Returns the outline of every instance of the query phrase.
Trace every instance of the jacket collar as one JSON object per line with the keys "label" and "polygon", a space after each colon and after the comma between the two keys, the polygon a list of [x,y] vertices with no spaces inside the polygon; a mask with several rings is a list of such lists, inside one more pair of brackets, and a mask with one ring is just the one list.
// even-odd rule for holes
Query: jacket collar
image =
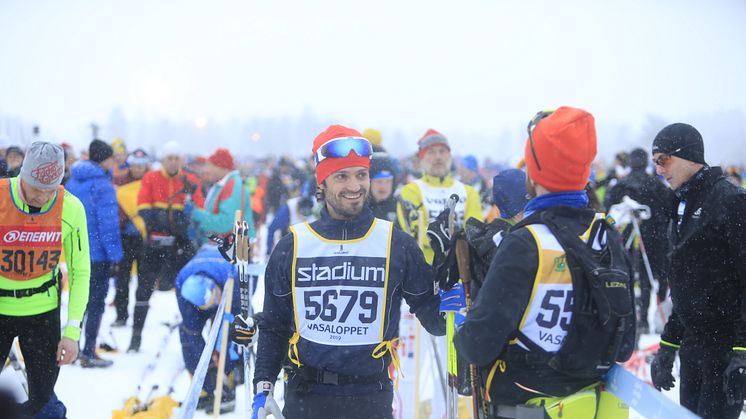
{"label": "jacket collar", "polygon": [[448,173],[445,177],[442,178],[426,174],[423,174],[420,179],[427,184],[436,187],[449,187],[453,185],[454,179],[452,173]]}
{"label": "jacket collar", "polygon": [[723,175],[721,167],[714,167],[704,166],[680,187],[675,193],[678,198],[682,200],[689,201],[700,195],[703,190],[705,190]]}
{"label": "jacket collar", "polygon": [[356,239],[364,236],[369,230],[374,218],[373,214],[370,208],[366,204],[359,215],[351,220],[342,220],[332,219],[325,205],[321,210],[321,217],[316,221],[311,224],[312,228],[326,239],[337,240],[345,240]]}

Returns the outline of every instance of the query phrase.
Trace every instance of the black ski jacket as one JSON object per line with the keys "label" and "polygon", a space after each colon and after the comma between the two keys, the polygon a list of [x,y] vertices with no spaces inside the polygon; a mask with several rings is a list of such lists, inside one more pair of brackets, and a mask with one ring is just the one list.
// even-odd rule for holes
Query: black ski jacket
{"label": "black ski jacket", "polygon": [[[455,335],[454,341],[458,354],[471,363],[483,368],[482,379],[487,378],[487,373],[498,359],[507,363],[508,374],[499,373],[495,374],[491,392],[499,392],[503,388],[501,381],[510,381],[508,387],[525,386],[549,394],[564,396],[591,384],[593,380],[579,379],[568,376],[546,365],[528,365],[508,356],[508,349],[510,340],[514,338],[532,297],[539,267],[539,255],[535,238],[527,228],[519,227],[503,237],[497,249],[483,284],[464,322]],[[587,208],[562,207],[566,216],[561,224],[575,234],[581,235],[593,221],[595,211]],[[630,352],[634,343],[634,327],[626,336],[621,346]],[[498,394],[490,394],[493,399],[502,400]],[[510,402],[521,402],[517,399]],[[538,212],[530,217],[538,216]]]}
{"label": "black ski jacket", "polygon": [[746,347],[746,304],[741,304],[746,296],[746,189],[728,183],[719,167],[705,167],[679,189],[675,195],[686,204],[680,222],[672,221],[669,234],[672,242],[670,283],[673,306],[673,312],[660,338],[670,343],[679,344],[684,337],[706,337],[721,340],[732,340],[732,346]]}
{"label": "black ski jacket", "polygon": [[[650,262],[654,277],[659,280],[667,280],[668,264],[667,254],[669,251],[667,235],[675,198],[673,192],[657,178],[646,173],[644,168],[635,170],[617,182],[607,194],[605,201],[605,206],[607,210],[613,205],[622,202],[623,197],[627,196],[640,203],[650,207],[651,219],[640,222],[640,229],[642,237]],[[625,240],[631,232],[625,230]]]}

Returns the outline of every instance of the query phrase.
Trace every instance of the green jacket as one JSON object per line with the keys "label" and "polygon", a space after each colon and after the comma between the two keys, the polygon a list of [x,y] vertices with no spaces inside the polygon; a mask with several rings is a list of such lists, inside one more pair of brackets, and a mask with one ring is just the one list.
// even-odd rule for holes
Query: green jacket
{"label": "green jacket", "polygon": [[[80,327],[87,304],[89,295],[90,265],[88,235],[86,217],[84,208],[80,200],[69,192],[65,190],[62,212],[62,238],[63,252],[68,272],[69,296],[67,322],[62,335],[78,342],[81,332]],[[48,312],[56,308],[59,303],[59,283],[47,291],[22,298],[8,297],[0,297],[0,315],[11,316],[30,316]],[[59,271],[59,266],[55,271],[36,279],[25,281],[14,281],[0,276],[0,289],[8,290],[34,288],[41,286]],[[28,213],[30,207],[19,197],[19,177],[10,179],[10,186],[13,200],[17,208],[22,211]],[[47,211],[55,200],[51,199],[40,211]]]}
{"label": "green jacket", "polygon": [[[204,239],[208,238],[211,234],[221,234],[233,232],[235,211],[240,208],[249,226],[249,237],[255,237],[253,218],[253,212],[251,208],[251,197],[242,180],[238,169],[229,173],[219,181],[212,186],[205,199],[204,208],[196,208],[192,214],[192,218],[199,223],[200,232]],[[243,208],[240,207],[243,200]]]}

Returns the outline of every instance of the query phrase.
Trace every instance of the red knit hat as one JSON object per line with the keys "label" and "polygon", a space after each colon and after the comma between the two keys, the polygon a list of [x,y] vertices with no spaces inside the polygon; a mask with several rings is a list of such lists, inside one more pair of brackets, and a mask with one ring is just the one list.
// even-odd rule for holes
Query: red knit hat
{"label": "red knit hat", "polygon": [[535,124],[532,134],[535,157],[531,147],[531,143],[527,138],[524,154],[524,158],[528,174],[533,181],[552,192],[582,191],[589,180],[592,162],[596,156],[597,142],[594,118],[591,114],[581,109],[569,107],[561,107]]}
{"label": "red knit hat", "polygon": [[[341,158],[327,158],[323,160],[316,165],[316,175],[317,183],[321,184],[329,175],[338,170],[350,167],[361,167],[370,168],[370,156],[359,156],[352,150],[347,157]],[[331,125],[314,139],[312,153],[315,157],[317,151],[322,145],[330,140],[337,138],[350,137],[363,137],[357,130],[345,127],[341,125]]]}
{"label": "red knit hat", "polygon": [[418,144],[419,150],[418,155],[419,159],[423,158],[428,148],[437,145],[442,145],[451,150],[447,139],[444,135],[433,129],[428,129],[424,135],[418,140]]}
{"label": "red knit hat", "polygon": [[223,148],[219,148],[206,160],[210,163],[218,167],[229,170],[234,170],[235,167],[233,158],[231,154],[227,149]]}

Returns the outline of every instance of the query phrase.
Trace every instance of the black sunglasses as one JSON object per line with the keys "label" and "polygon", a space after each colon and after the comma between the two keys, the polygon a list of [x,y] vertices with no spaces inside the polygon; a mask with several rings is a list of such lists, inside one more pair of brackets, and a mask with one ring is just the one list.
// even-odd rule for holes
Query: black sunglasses
{"label": "black sunglasses", "polygon": [[539,162],[537,156],[534,146],[533,139],[533,131],[540,121],[545,118],[553,114],[554,110],[549,110],[545,111],[539,111],[528,124],[527,128],[532,156],[536,164],[539,171],[541,171],[541,167]]}

